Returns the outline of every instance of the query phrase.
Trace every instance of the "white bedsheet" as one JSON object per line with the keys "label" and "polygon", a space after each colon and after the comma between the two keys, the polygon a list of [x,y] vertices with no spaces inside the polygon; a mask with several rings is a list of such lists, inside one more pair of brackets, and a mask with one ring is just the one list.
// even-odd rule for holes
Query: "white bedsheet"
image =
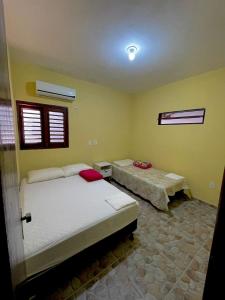
{"label": "white bedsheet", "polygon": [[137,219],[138,209],[138,205],[135,201],[135,204],[117,211],[105,201],[106,197],[120,192],[119,190],[107,182],[103,180],[88,183],[78,175],[70,177],[56,179],[48,181],[29,184],[23,181],[21,188],[21,196],[23,203],[23,213],[31,212],[32,216],[32,223],[23,223],[25,256],[26,260],[27,276],[29,276],[46,269],[59,263],[109,235],[115,232]]}
{"label": "white bedsheet", "polygon": [[105,200],[108,204],[112,206],[115,210],[119,210],[130,205],[134,205],[132,204],[136,203],[136,200],[135,200],[131,197],[125,193],[121,193],[121,192],[107,197]]}

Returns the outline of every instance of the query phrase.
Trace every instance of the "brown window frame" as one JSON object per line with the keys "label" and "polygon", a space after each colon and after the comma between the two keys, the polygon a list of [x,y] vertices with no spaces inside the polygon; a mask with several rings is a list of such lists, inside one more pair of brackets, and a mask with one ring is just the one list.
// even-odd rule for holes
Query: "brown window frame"
{"label": "brown window frame", "polygon": [[[200,108],[198,109],[192,109],[186,110],[174,111],[159,113],[158,120],[158,125],[166,126],[171,125],[192,125],[194,124],[199,125],[204,124],[205,116],[205,108]],[[203,115],[190,116],[176,117],[164,117],[163,115],[175,113],[189,112],[193,112],[194,111],[199,111],[203,112]],[[162,124],[162,120],[171,120],[176,119],[174,120],[181,119],[179,120],[186,119],[191,119],[200,118],[198,117],[202,117],[202,122],[192,122],[188,123],[182,122],[182,121],[178,123],[174,123]]]}
{"label": "brown window frame", "polygon": [[[42,149],[67,148],[69,147],[69,140],[68,117],[68,108],[66,107],[37,103],[18,100],[16,101],[17,109],[18,130],[19,134],[20,148],[21,150]],[[41,142],[37,144],[38,143],[25,143],[25,138],[23,122],[23,115],[22,108],[35,109],[40,110],[41,122]],[[64,119],[63,127],[64,131],[64,143],[50,143],[50,135],[49,116],[49,112],[59,112],[63,113]]]}

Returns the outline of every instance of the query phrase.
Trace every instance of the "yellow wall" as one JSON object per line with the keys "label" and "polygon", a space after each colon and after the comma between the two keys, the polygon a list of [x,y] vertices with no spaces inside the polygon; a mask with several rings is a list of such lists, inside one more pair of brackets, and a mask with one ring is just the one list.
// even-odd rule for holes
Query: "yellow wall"
{"label": "yellow wall", "polygon": [[[170,84],[135,96],[133,100],[132,111],[132,156],[137,159],[147,159],[151,161],[155,167],[164,169],[170,172],[175,172],[184,176],[188,179],[195,197],[216,205],[218,201],[223,171],[225,163],[225,69],[219,70],[207,73]],[[205,125],[199,125],[157,126],[158,113],[168,111],[199,108],[206,108]],[[209,189],[209,181],[213,181],[217,184],[215,189]]]}
{"label": "yellow wall", "polygon": [[[26,64],[11,59],[11,69],[14,97],[17,100],[23,100],[65,106],[69,107],[69,148],[61,149],[35,150],[19,150],[19,161],[21,177],[25,177],[28,170],[47,167],[58,166],[78,162],[85,162],[89,163],[100,160],[111,160],[129,157],[130,141],[130,100],[127,94],[106,87],[78,80],[34,65]],[[39,97],[35,95],[35,80],[40,80],[76,88],[78,100],[72,103],[67,101],[52,99],[45,97]],[[88,146],[88,139],[97,139],[98,144],[94,146]]]}
{"label": "yellow wall", "polygon": [[[11,59],[11,71],[13,86],[14,99],[66,106],[69,108],[69,117],[70,147],[65,149],[33,150],[18,150],[21,177],[25,176],[28,170],[46,167],[57,166],[83,161],[89,163],[100,160],[111,160],[129,157],[136,159],[149,159],[155,167],[183,175],[188,179],[195,197],[216,205],[218,201],[223,170],[225,161],[225,69],[214,71],[180,81],[143,93],[133,96],[102,86],[75,79],[34,65],[22,63]],[[197,108],[206,107],[205,125],[157,126],[158,112]],[[34,83],[36,79],[76,88],[78,100],[72,103],[65,101],[36,96]],[[88,139],[97,139],[99,143],[95,146],[88,146]],[[209,185],[210,180],[216,183],[216,189],[210,189]]]}

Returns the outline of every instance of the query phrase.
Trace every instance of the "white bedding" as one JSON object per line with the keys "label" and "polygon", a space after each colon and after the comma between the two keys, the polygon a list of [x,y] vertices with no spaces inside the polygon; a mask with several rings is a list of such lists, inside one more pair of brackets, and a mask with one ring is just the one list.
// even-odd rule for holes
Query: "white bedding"
{"label": "white bedding", "polygon": [[182,180],[185,178],[182,176],[178,175],[174,173],[169,173],[165,175],[166,177],[176,180]]}
{"label": "white bedding", "polygon": [[105,201],[111,205],[115,210],[119,210],[123,208],[131,205],[135,203],[137,201],[125,193],[120,193],[122,192],[114,194],[111,196],[107,197]]}
{"label": "white bedding", "polygon": [[120,193],[119,190],[107,182],[103,180],[88,183],[78,175],[70,177],[61,178],[48,181],[29,184],[23,179],[21,190],[21,196],[23,203],[23,213],[31,212],[32,216],[32,223],[23,223],[24,237],[24,242],[27,276],[29,276],[55,265],[115,232],[137,219],[138,207],[137,203],[121,209],[117,211],[106,202],[106,198],[112,195]]}

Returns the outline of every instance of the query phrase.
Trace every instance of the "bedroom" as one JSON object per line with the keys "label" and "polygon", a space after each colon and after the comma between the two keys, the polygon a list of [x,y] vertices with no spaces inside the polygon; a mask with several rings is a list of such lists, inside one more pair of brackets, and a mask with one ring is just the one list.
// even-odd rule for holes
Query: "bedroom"
{"label": "bedroom", "polygon": [[[61,228],[64,218],[69,220],[66,225],[68,230],[75,226],[77,232],[86,226],[86,222],[102,212],[100,218],[105,219],[114,209],[104,202],[104,209],[98,207],[98,197],[105,200],[112,194],[121,193],[126,201],[136,199],[134,210],[129,206],[112,214],[119,219],[108,219],[94,233],[94,226],[81,237],[75,236],[73,245],[67,245],[63,250],[65,257],[60,259],[61,251],[51,246],[46,257],[36,256],[32,265],[27,261],[25,278],[38,273],[78,253],[122,228],[126,228],[129,234],[134,231],[133,235],[105,241],[110,245],[99,254],[89,255],[85,266],[67,266],[61,280],[56,272],[52,286],[41,282],[45,289],[41,296],[36,292],[36,298],[53,299],[201,299],[203,291],[223,177],[225,153],[225,107],[224,10],[224,1],[169,1],[80,1],[18,1],[3,1],[4,7],[10,84],[15,130],[17,177],[17,185],[20,189],[20,200],[28,199],[22,215],[31,212],[31,223],[23,223],[24,236],[31,236],[24,242],[25,252],[32,245],[39,247],[41,243],[30,229],[36,224],[37,235],[49,235],[49,243],[57,244],[56,240],[65,228]],[[36,89],[37,80],[76,90],[76,99],[72,101],[38,95]],[[81,168],[99,168],[100,162],[106,162],[110,177],[87,184],[78,174],[76,167],[65,167],[77,164],[87,164]],[[24,125],[29,112],[23,109],[40,111],[40,125],[35,145],[26,143]],[[63,144],[52,145],[50,141],[51,129],[44,116],[51,112],[55,121],[58,112],[64,115]],[[167,113],[178,114],[182,121],[187,122],[184,113],[193,118],[193,113],[200,113],[200,123],[190,124],[160,125],[159,122],[165,121]],[[80,212],[79,218],[73,218],[73,212],[65,218],[64,205],[70,206],[70,195],[81,195],[83,202],[74,209]],[[58,175],[49,178],[49,173],[33,174],[31,170],[42,170],[47,168],[57,168]],[[153,167],[145,170],[133,166],[133,160],[149,161]],[[56,217],[57,230],[46,232],[49,225]],[[135,46],[135,58],[130,61],[128,46]],[[32,175],[47,177],[36,182],[32,182]],[[54,201],[60,202],[60,195],[65,197],[65,202],[56,207]],[[181,177],[177,180],[165,176],[171,173]],[[124,166],[118,166],[114,161],[126,161]],[[187,197],[182,193],[174,193],[180,190],[187,191]],[[65,168],[69,172],[73,176],[65,176]],[[38,203],[34,212],[31,203]],[[53,195],[46,187],[52,185]],[[175,187],[176,180],[183,185]],[[171,193],[168,185],[173,182]]]}

